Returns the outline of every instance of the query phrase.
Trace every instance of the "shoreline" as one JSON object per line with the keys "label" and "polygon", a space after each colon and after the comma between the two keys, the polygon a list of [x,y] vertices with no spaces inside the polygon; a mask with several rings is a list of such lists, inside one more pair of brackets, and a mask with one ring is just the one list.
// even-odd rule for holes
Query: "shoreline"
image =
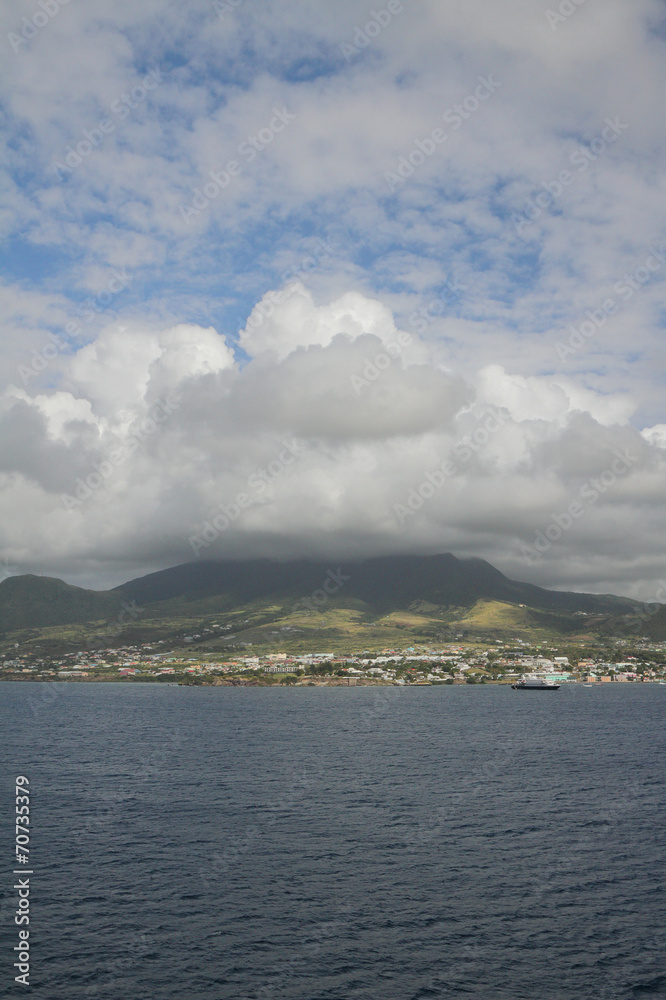
{"label": "shoreline", "polygon": [[[289,690],[297,688],[318,688],[322,687],[361,688],[395,687],[409,689],[430,687],[435,688],[466,687],[511,687],[514,680],[490,680],[474,682],[456,681],[398,683],[394,681],[354,679],[351,684],[348,679],[337,678],[333,679],[291,683],[269,682],[254,679],[248,680],[243,679],[203,681],[180,680],[172,679],[113,677],[41,677],[9,676],[0,678],[0,683],[76,684],[95,684],[163,686],[195,688],[208,687],[249,688],[262,688],[282,690]],[[663,681],[651,679],[643,681],[626,681],[592,682],[580,680],[561,682],[561,688],[582,687],[598,689],[616,687],[666,686]]]}

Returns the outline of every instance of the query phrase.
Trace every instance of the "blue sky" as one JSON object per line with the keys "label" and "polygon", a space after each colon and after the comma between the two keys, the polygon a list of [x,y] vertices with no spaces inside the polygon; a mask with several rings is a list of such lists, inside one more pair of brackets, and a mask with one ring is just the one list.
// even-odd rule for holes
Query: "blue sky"
{"label": "blue sky", "polygon": [[[15,572],[43,572],[99,587],[192,557],[202,526],[293,438],[306,449],[199,557],[266,555],[356,556],[398,551],[445,551],[487,557],[507,573],[549,586],[622,592],[653,599],[664,571],[663,286],[666,268],[663,180],[664,4],[659,0],[587,0],[568,15],[543,0],[404,1],[373,5],[272,0],[173,5],[160,0],[57,4],[2,11],[2,284],[1,510],[0,558]],[[500,412],[503,422],[440,489],[402,521],[396,511],[488,413]],[[542,553],[533,547],[537,539],[628,446],[637,457]],[[114,449],[125,449],[165,391],[179,395],[179,406],[94,488],[85,484]],[[386,351],[390,364],[363,387],[352,381]]]}

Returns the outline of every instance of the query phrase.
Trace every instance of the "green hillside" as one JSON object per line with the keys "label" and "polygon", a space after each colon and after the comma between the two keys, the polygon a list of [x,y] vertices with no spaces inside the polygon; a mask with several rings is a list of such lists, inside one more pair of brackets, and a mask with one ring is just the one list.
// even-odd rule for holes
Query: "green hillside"
{"label": "green hillside", "polygon": [[22,628],[30,628],[84,622],[104,617],[117,615],[120,609],[122,597],[118,593],[93,591],[69,585],[58,579],[31,575],[8,577],[0,583],[0,630],[4,632]]}
{"label": "green hillside", "polygon": [[652,616],[648,620],[642,627],[642,633],[657,641],[666,640],[666,607],[661,606],[657,612]]}
{"label": "green hillside", "polygon": [[248,645],[287,651],[308,649],[356,650],[460,639],[510,639],[539,640],[629,634],[666,634],[666,607],[654,611],[626,598],[549,591],[509,579],[483,560],[460,560],[449,554],[431,557],[389,557],[344,565],[301,561],[282,563],[271,561],[193,563],[149,575],[108,592],[87,591],[53,579],[32,576],[12,577],[0,584],[0,647],[7,652],[15,642],[38,646],[53,654],[70,649],[158,643],[167,648],[187,648],[219,653]]}

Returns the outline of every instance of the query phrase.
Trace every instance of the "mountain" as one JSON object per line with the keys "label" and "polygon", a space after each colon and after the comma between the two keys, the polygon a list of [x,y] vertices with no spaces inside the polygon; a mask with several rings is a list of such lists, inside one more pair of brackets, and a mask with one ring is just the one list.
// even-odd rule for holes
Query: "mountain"
{"label": "mountain", "polygon": [[143,606],[178,598],[192,600],[215,596],[222,598],[229,607],[263,598],[306,598],[317,590],[331,591],[336,584],[332,581],[324,588],[325,581],[341,577],[335,601],[360,600],[376,613],[400,610],[422,601],[438,606],[467,606],[483,598],[525,605],[533,609],[608,614],[635,613],[642,605],[627,598],[551,591],[532,585],[513,581],[482,559],[461,560],[450,554],[431,556],[391,556],[346,563],[299,561],[280,563],[272,560],[226,561],[189,563],[151,574],[129,582],[115,589]]}
{"label": "mountain", "polygon": [[105,621],[129,621],[118,616],[124,601],[140,609],[140,622],[171,623],[175,618],[195,620],[229,612],[241,618],[247,608],[266,625],[309,606],[311,610],[346,608],[368,620],[407,611],[440,619],[452,609],[472,609],[481,602],[524,608],[559,621],[566,619],[571,626],[581,622],[574,614],[636,618],[646,607],[625,597],[552,591],[509,579],[482,559],[459,559],[449,553],[432,556],[390,556],[345,563],[299,560],[284,563],[266,559],[188,563],[138,578],[110,591],[91,591],[69,585],[60,580],[29,575],[9,578],[0,583],[0,631]]}
{"label": "mountain", "polygon": [[31,575],[9,577],[0,583],[0,631],[10,631],[23,628],[36,628],[73,623],[80,623],[109,617],[118,613],[120,602],[119,595],[104,591],[92,591],[70,585],[58,579]]}

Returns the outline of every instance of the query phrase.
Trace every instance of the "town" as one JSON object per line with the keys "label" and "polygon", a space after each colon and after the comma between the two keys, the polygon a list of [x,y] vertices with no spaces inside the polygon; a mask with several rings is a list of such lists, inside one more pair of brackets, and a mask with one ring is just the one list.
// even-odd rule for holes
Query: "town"
{"label": "town", "polygon": [[293,654],[282,652],[253,653],[246,648],[239,654],[201,653],[187,656],[187,652],[159,650],[164,641],[91,651],[80,650],[49,661],[33,652],[15,654],[0,661],[0,680],[97,681],[170,681],[174,683],[253,686],[284,685],[421,685],[510,683],[522,674],[534,674],[561,683],[666,683],[666,642],[637,639],[615,638],[597,648],[533,646],[520,638],[509,644],[498,640],[491,644],[462,643],[438,646],[414,645],[402,649],[388,648],[345,655],[330,651]]}

